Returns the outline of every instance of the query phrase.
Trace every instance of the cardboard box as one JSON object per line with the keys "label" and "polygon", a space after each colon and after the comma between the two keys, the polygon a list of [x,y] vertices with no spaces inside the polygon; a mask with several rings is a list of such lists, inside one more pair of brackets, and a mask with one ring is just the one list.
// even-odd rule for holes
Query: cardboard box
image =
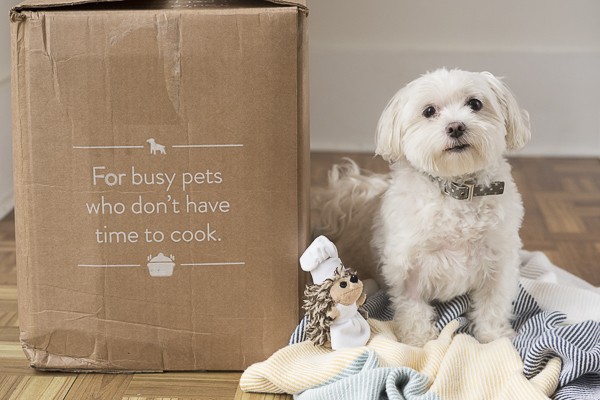
{"label": "cardboard box", "polygon": [[299,318],[300,293],[304,283],[297,263],[308,237],[309,144],[307,108],[306,7],[303,1],[159,0],[92,1],[30,0],[12,10],[13,110],[19,315],[22,345],[33,367],[44,369],[134,371],[193,370],[240,370],[267,357],[286,343]]}

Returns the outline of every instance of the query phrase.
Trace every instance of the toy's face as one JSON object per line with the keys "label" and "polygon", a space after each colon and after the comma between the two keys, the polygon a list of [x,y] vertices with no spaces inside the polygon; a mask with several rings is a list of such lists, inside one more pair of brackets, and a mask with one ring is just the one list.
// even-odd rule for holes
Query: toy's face
{"label": "toy's face", "polygon": [[330,290],[331,296],[334,302],[348,306],[356,302],[361,296],[363,289],[363,283],[359,280],[357,275],[346,275],[336,279]]}

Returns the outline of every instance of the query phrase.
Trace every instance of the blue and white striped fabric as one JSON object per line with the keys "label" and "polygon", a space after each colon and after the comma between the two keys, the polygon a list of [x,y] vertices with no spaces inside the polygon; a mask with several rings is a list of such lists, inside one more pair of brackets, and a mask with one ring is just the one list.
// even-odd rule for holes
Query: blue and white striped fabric
{"label": "blue and white striped fabric", "polygon": [[515,304],[515,311],[518,316],[516,329],[518,333],[513,342],[524,362],[524,373],[528,378],[537,375],[551,358],[558,357],[563,361],[559,379],[559,387],[554,396],[555,399],[600,400],[600,321],[586,321],[569,325],[564,324],[566,316],[560,312],[552,311],[541,311],[534,299],[522,288],[519,298]]}
{"label": "blue and white striped fabric", "polygon": [[394,400],[416,399],[423,400],[441,400],[439,396],[429,390],[431,383],[428,377],[410,368],[387,368],[374,368],[368,369],[344,379],[338,380],[328,385],[313,389],[306,390],[296,397],[297,400],[335,400],[339,399],[352,400],[380,399],[385,392],[385,399]]}
{"label": "blue and white striped fabric", "polygon": [[306,335],[306,327],[308,320],[308,316],[305,316],[300,322],[292,334],[291,339],[290,337],[289,345],[290,345],[302,342],[306,340],[307,340]]}
{"label": "blue and white striped fabric", "polygon": [[[513,312],[516,317],[512,324],[517,333],[513,343],[524,361],[524,372],[527,378],[536,377],[552,357],[560,357],[562,364],[558,389],[553,398],[559,400],[600,400],[600,321],[587,321],[564,326],[565,315],[555,311],[543,311],[532,296],[521,285],[519,294],[513,305]],[[465,295],[456,298],[449,302],[434,304],[439,316],[436,325],[440,330],[451,321],[458,320],[461,327],[457,332],[469,333],[469,324],[465,316],[470,306],[469,297]],[[353,383],[357,384],[356,390],[363,397],[337,397],[344,398],[370,399],[379,397],[369,397],[359,386],[365,382],[364,373],[360,379],[337,381],[336,386],[324,387],[303,393],[302,399],[333,398],[333,394],[345,387],[350,388]],[[388,321],[394,317],[391,304],[384,292],[381,291],[367,299],[364,308],[371,318]],[[406,371],[380,371],[370,373],[378,376],[368,376],[383,385],[388,380],[400,379]],[[306,320],[302,320],[292,336],[290,344],[298,343],[306,340],[304,333]]]}

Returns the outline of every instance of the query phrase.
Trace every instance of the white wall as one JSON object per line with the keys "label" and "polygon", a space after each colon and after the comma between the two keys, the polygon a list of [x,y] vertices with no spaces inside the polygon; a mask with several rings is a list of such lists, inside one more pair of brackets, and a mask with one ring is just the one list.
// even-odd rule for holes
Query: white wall
{"label": "white wall", "polygon": [[533,133],[532,142],[521,154],[576,156],[600,156],[600,25],[598,21],[600,2],[593,0],[489,0],[423,1],[395,0],[361,1],[355,0],[310,1],[311,77],[311,134],[312,148],[318,150],[373,151],[373,134],[379,114],[393,93],[423,72],[443,66],[479,71],[488,70],[499,76],[504,76],[523,107],[530,111]]}
{"label": "white wall", "polygon": [[14,0],[6,1],[1,1],[0,8],[0,219],[11,210],[13,205],[12,152],[11,125],[11,103],[10,98],[11,94],[10,83],[10,44],[9,21],[8,17],[10,8],[19,2]]}
{"label": "white wall", "polygon": [[[312,148],[318,150],[373,151],[373,133],[379,114],[393,93],[406,83],[424,72],[441,66],[490,71],[505,78],[524,107],[530,111],[534,138],[522,154],[600,156],[600,39],[600,0],[456,0],[451,2],[446,0],[314,0],[310,3],[311,129]],[[13,207],[10,100],[10,63],[8,9],[19,1],[0,1],[0,218]]]}

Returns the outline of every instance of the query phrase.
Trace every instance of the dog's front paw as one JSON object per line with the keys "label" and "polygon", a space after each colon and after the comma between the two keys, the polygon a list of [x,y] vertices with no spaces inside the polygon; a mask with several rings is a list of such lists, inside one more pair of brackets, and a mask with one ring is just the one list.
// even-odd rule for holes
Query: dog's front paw
{"label": "dog's front paw", "polygon": [[439,334],[432,322],[426,319],[419,319],[421,320],[412,321],[412,323],[407,323],[407,321],[395,321],[395,333],[399,342],[413,346],[422,347],[429,341],[435,339]]}
{"label": "dog's front paw", "polygon": [[473,331],[474,336],[482,343],[488,343],[504,337],[508,338],[512,340],[516,335],[515,331],[513,330],[508,322],[504,323],[475,323]]}

